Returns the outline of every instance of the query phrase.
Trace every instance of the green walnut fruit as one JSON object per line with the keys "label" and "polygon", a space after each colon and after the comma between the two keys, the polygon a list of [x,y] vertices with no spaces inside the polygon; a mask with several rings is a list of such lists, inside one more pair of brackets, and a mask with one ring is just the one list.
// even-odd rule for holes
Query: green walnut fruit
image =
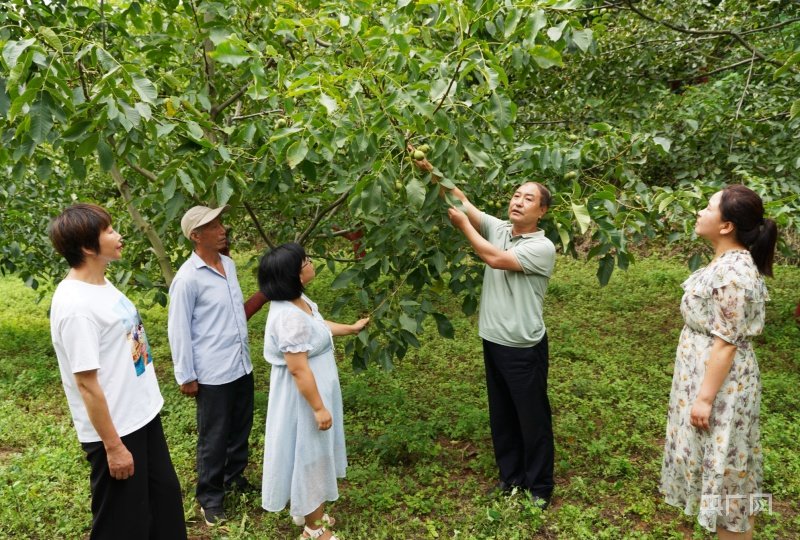
{"label": "green walnut fruit", "polygon": [[425,153],[419,150],[415,150],[413,153],[413,158],[418,161],[421,160],[425,159]]}
{"label": "green walnut fruit", "polygon": [[564,174],[564,179],[567,180],[572,180],[576,179],[578,175],[576,171],[568,171],[568,172]]}
{"label": "green walnut fruit", "polygon": [[284,118],[279,118],[275,123],[275,128],[278,129],[286,127],[287,123],[286,119]]}
{"label": "green walnut fruit", "polygon": [[401,190],[403,187],[403,186],[402,182],[398,181],[395,182],[395,187],[397,190]]}
{"label": "green walnut fruit", "polygon": [[431,228],[431,232],[435,234],[439,232],[440,229],[439,228],[437,225],[435,225]]}
{"label": "green walnut fruit", "polygon": [[430,150],[430,146],[426,144],[424,144],[417,147],[417,150],[425,154],[427,154]]}

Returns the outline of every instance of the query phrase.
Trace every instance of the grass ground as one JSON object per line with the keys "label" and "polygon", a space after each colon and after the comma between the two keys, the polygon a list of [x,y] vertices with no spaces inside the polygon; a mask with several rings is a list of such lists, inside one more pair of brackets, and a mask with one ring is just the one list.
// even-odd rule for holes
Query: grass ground
{"label": "grass ground", "polygon": [[[640,261],[627,272],[617,272],[608,287],[598,288],[592,264],[561,258],[550,286],[545,309],[551,344],[550,390],[556,441],[556,489],[552,508],[543,513],[519,495],[499,499],[485,494],[496,479],[488,426],[483,369],[475,318],[461,316],[456,298],[443,296],[440,308],[453,317],[456,339],[441,339],[432,324],[420,341],[423,347],[412,352],[389,373],[373,369],[356,374],[339,354],[350,465],[347,477],[340,485],[341,499],[329,506],[342,540],[457,538],[470,539],[655,539],[708,538],[690,517],[662,503],[657,488],[673,356],[681,324],[678,305],[687,269],[681,263],[653,258]],[[49,339],[46,299],[37,305],[35,293],[9,277],[0,279],[0,518],[0,538],[83,538],[90,524],[88,468],[74,434]],[[766,331],[755,344],[764,379],[762,419],[766,490],[772,494],[772,512],[757,522],[759,539],[797,538],[800,534],[800,393],[800,334],[790,315],[800,290],[800,268],[780,267],[769,284],[771,294]],[[258,494],[229,497],[225,504],[231,521],[213,531],[204,526],[193,498],[195,426],[193,402],[179,394],[173,379],[166,336],[166,309],[133,298],[140,308],[153,347],[165,405],[162,415],[173,459],[183,486],[185,511],[191,538],[295,539],[299,534],[286,513],[273,514],[262,511]],[[269,371],[261,356],[265,312],[249,322],[256,379],[256,411],[249,478],[259,484]],[[331,276],[323,271],[308,291],[326,313],[336,294],[327,287]],[[245,293],[255,288],[252,269],[243,263],[239,272]]]}

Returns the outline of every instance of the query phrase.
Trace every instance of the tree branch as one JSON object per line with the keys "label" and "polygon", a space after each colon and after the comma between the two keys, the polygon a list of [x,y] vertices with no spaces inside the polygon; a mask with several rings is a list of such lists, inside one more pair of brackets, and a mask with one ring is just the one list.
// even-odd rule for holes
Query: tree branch
{"label": "tree branch", "polygon": [[[755,54],[751,59],[750,67],[748,71],[748,75],[745,83],[743,91],[738,104],[735,116],[734,121],[738,120],[741,111],[749,86],[751,80],[755,58]],[[734,134],[732,130],[731,134],[729,148],[729,153],[733,151],[734,138]]]}
{"label": "tree branch", "polygon": [[241,115],[233,116],[229,119],[232,121],[238,121],[260,116],[266,116],[272,114],[279,113],[283,112],[283,109],[271,109],[269,110],[261,111],[259,112],[245,115]]}
{"label": "tree branch", "polygon": [[247,91],[249,87],[249,83],[248,83],[235,92],[235,93],[222,103],[211,107],[210,116],[212,120],[216,120],[216,117],[225,109],[240,98]]}
{"label": "tree branch", "polygon": [[655,18],[646,14],[634,5],[633,0],[625,0],[629,9],[641,17],[651,22],[681,33],[700,36],[729,36],[735,39],[744,47],[761,60],[780,67],[781,63],[767,57],[756,48],[743,38],[741,34],[730,30],[696,30],[683,27],[661,20]]}
{"label": "tree branch", "polygon": [[84,96],[87,101],[91,101],[91,98],[88,89],[85,77],[85,69],[81,60],[80,59],[77,63],[79,75],[80,80],[82,89]]}
{"label": "tree branch", "polygon": [[258,232],[261,237],[270,248],[276,247],[275,243],[267,236],[260,223],[253,209],[248,202],[242,202],[245,208],[249,214],[255,225]]}
{"label": "tree branch", "polygon": [[452,87],[457,77],[463,63],[464,59],[465,58],[461,58],[459,62],[447,88],[445,92],[437,106],[433,112],[432,116],[436,114],[443,104],[449,94]]}
{"label": "tree branch", "polygon": [[800,17],[796,17],[770,26],[757,28],[740,32],[740,35],[747,35],[752,33],[756,33],[770,30],[775,29],[800,21]]}
{"label": "tree branch", "polygon": [[330,205],[319,213],[309,225],[298,237],[296,241],[302,245],[304,242],[313,231],[322,219],[327,215],[336,211],[346,200],[352,189],[352,188],[343,193]]}
{"label": "tree branch", "polygon": [[146,220],[135,206],[134,199],[130,186],[121,173],[116,163],[114,163],[110,171],[112,177],[122,197],[125,202],[132,220],[136,226],[149,240],[165,281],[167,287],[170,286],[175,274],[172,268],[171,262],[163,243],[154,227]]}
{"label": "tree branch", "polygon": [[125,160],[126,164],[130,167],[135,171],[149,180],[154,182],[158,179],[156,174],[141,166],[132,162],[126,157]]}
{"label": "tree branch", "polygon": [[669,80],[670,83],[675,83],[685,81],[690,82],[694,80],[703,78],[736,68],[753,62],[754,58],[753,57],[719,68],[707,72],[699,73],[693,76]]}

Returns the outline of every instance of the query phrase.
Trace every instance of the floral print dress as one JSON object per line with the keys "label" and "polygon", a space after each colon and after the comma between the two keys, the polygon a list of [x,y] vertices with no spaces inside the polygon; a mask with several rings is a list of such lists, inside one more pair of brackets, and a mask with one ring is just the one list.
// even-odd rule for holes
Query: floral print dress
{"label": "floral print dress", "polygon": [[[716,532],[717,526],[736,533],[749,530],[748,518],[762,505],[762,458],[759,422],[761,387],[760,373],[750,339],[762,332],[765,315],[765,302],[769,299],[765,283],[747,250],[730,250],[721,255],[709,265],[694,272],[683,284],[684,293],[681,303],[681,313],[685,323],[677,350],[669,405],[665,447],[660,487],[667,503],[682,508],[687,515],[698,514],[698,521],[707,531]],[[712,345],[717,336],[737,347],[731,368],[716,396],[709,421],[710,429],[706,431],[693,427],[690,422],[690,411],[701,386]]]}

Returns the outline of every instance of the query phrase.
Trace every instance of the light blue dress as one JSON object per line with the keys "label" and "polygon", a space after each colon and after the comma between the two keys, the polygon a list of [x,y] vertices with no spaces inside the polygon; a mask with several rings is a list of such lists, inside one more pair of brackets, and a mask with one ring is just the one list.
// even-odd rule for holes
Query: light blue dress
{"label": "light blue dress", "polygon": [[[302,298],[311,307],[312,315],[306,313],[289,301],[273,301],[270,306],[265,330],[264,357],[272,365],[266,423],[264,461],[262,484],[262,507],[269,511],[281,511],[290,501],[290,515],[303,516],[315,511],[321,504],[338,498],[337,478],[345,477],[347,463],[344,434],[342,398],[331,332],[314,303],[303,294]],[[297,387],[282,355],[287,352],[308,352],[308,362],[324,405],[332,415],[332,427],[325,431],[319,431],[312,409]]]}

